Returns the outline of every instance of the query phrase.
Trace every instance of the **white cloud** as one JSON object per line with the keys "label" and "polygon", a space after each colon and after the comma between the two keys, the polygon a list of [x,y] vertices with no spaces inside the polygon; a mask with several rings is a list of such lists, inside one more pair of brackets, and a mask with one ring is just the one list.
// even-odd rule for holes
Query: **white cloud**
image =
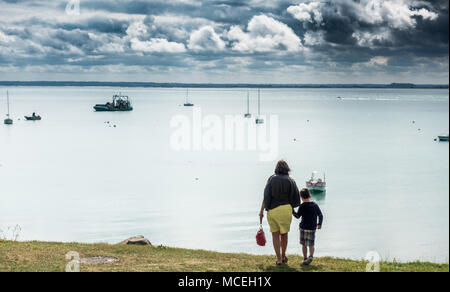
{"label": "white cloud", "polygon": [[323,31],[311,32],[313,31],[309,31],[305,33],[304,38],[304,42],[306,46],[313,46],[325,44],[326,42],[324,38],[324,33]]}
{"label": "white cloud", "polygon": [[233,26],[229,31],[227,35],[230,40],[234,42],[232,46],[234,50],[242,52],[261,52],[280,51],[297,52],[303,49],[300,38],[285,24],[265,15],[260,15],[252,18],[248,25],[247,30],[249,32],[245,32],[238,26]]}
{"label": "white cloud", "polygon": [[134,37],[141,36],[147,34],[147,27],[143,22],[142,20],[140,21],[134,22],[128,27],[126,31],[127,35]]}
{"label": "white cloud", "polygon": [[357,31],[352,34],[352,36],[356,39],[359,46],[364,47],[371,47],[376,46],[377,43],[383,43],[388,42],[393,40],[393,38],[389,29],[383,28],[385,29],[381,28],[376,32],[365,32]]}
{"label": "white cloud", "polygon": [[188,44],[189,49],[196,51],[219,51],[225,49],[226,44],[219,36],[215,31],[212,26],[205,26],[195,31],[191,35]]}
{"label": "white cloud", "polygon": [[427,20],[437,20],[438,14],[425,8],[417,9],[412,8],[413,1],[409,0],[362,0],[358,1],[344,0],[332,2],[333,4],[317,1],[313,1],[291,6],[287,8],[287,12],[291,14],[296,19],[303,22],[315,23],[319,25],[326,21],[328,15],[339,16],[344,16],[344,13],[348,13],[349,8],[354,12],[359,21],[374,24],[379,24],[386,23],[389,27],[397,29],[408,29],[416,26],[416,21],[415,17],[421,17]]}
{"label": "white cloud", "polygon": [[323,22],[323,17],[321,11],[323,4],[319,2],[310,2],[308,3],[300,3],[299,5],[295,6],[290,6],[287,10],[295,19],[306,22],[315,23],[319,25]]}
{"label": "white cloud", "polygon": [[389,62],[389,58],[388,57],[380,56],[374,56],[376,57],[372,57],[369,61],[365,62],[362,62],[353,64],[352,68],[355,69],[360,70],[363,68],[383,67],[387,67]]}
{"label": "white cloud", "polygon": [[180,43],[172,42],[167,41],[169,40],[158,38],[154,38],[147,41],[142,41],[137,38],[130,39],[131,47],[134,51],[146,52],[150,53],[154,52],[167,53],[182,53],[186,51],[185,45]]}
{"label": "white cloud", "polygon": [[424,8],[417,10],[412,9],[409,2],[406,0],[392,0],[388,1],[378,0],[363,0],[360,5],[354,4],[358,11],[361,19],[373,24],[385,22],[392,28],[403,29],[411,28],[416,26],[415,16],[420,16],[425,19],[430,20],[435,20],[438,16],[437,14]]}
{"label": "white cloud", "polygon": [[16,39],[12,36],[9,36],[5,34],[1,31],[0,32],[0,42],[7,43],[14,41]]}
{"label": "white cloud", "polygon": [[368,61],[368,65],[373,66],[387,66],[389,61],[389,58],[381,56],[378,56],[371,58],[369,62]]}
{"label": "white cloud", "polygon": [[[138,52],[155,53],[181,53],[186,52],[186,48],[184,44],[175,42],[171,42],[166,39],[162,38],[151,38],[148,40],[143,39],[147,36],[148,32],[147,26],[142,21],[138,21],[131,24],[126,31],[127,37],[131,37],[130,42],[131,49]],[[110,44],[103,49],[109,50],[113,50],[120,49],[120,45],[114,44]]]}

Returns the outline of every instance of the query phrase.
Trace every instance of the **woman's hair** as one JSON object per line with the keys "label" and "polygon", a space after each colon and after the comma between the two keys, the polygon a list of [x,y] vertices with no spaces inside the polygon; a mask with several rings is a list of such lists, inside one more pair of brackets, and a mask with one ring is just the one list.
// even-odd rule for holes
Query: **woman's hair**
{"label": "woman's hair", "polygon": [[288,165],[286,161],[282,160],[279,160],[277,164],[275,170],[275,174],[280,175],[288,175],[291,170]]}
{"label": "woman's hair", "polygon": [[309,199],[311,197],[310,190],[307,188],[303,188],[300,192],[300,194],[301,198],[305,199]]}

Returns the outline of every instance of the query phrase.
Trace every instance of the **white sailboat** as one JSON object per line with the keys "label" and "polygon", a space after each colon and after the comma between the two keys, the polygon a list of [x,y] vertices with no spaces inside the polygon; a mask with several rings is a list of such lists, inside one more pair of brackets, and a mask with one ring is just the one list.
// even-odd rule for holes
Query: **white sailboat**
{"label": "white sailboat", "polygon": [[4,120],[4,124],[7,125],[11,125],[13,124],[13,120],[10,117],[10,110],[9,97],[9,93],[7,90],[7,118]]}
{"label": "white sailboat", "polygon": [[260,96],[260,89],[258,89],[258,116],[255,121],[257,125],[258,124],[264,124],[264,120],[265,119],[261,118],[261,113]]}
{"label": "white sailboat", "polygon": [[243,116],[246,118],[251,118],[252,116],[250,112],[250,108],[249,110],[250,105],[249,92],[247,92],[247,113]]}
{"label": "white sailboat", "polygon": [[194,105],[194,104],[189,102],[188,100],[189,94],[189,90],[187,87],[186,92],[186,100],[184,104],[185,107],[193,107]]}

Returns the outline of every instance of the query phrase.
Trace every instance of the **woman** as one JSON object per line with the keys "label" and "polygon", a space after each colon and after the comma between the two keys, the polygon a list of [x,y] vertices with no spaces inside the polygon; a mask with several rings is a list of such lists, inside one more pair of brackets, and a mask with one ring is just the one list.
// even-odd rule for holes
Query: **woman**
{"label": "woman", "polygon": [[299,191],[294,180],[289,175],[290,171],[291,171],[286,161],[282,160],[277,163],[275,170],[275,175],[270,177],[265,188],[264,197],[259,215],[261,219],[264,217],[264,210],[268,210],[267,217],[273,239],[273,244],[277,258],[276,264],[280,265],[283,263],[287,263],[286,251],[288,243],[288,234],[290,230],[290,226],[292,221],[292,210],[300,205]]}

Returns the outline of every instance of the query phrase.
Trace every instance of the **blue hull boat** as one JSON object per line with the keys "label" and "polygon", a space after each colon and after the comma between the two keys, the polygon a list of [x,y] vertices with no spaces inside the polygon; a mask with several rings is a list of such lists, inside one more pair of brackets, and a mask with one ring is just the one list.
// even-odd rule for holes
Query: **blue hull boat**
{"label": "blue hull boat", "polygon": [[113,97],[113,101],[105,104],[98,104],[93,107],[95,111],[100,112],[107,112],[126,111],[132,111],[133,107],[131,106],[131,102],[128,97],[129,96],[124,96],[120,94],[118,95],[114,95]]}
{"label": "blue hull boat", "polygon": [[100,112],[107,112],[124,111],[132,111],[133,109],[134,108],[130,106],[126,108],[117,108],[106,105],[97,105],[93,107],[95,111]]}

